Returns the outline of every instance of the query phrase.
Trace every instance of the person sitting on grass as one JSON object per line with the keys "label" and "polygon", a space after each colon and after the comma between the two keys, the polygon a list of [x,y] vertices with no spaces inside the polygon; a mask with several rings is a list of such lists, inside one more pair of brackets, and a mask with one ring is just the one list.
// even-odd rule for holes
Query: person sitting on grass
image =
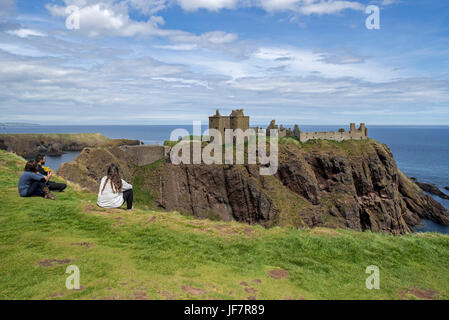
{"label": "person sitting on grass", "polygon": [[[44,176],[48,175],[47,174],[47,173],[43,167],[45,164],[46,160],[46,156],[44,155],[39,154],[36,158],[35,160],[38,166],[38,172]],[[66,190],[67,185],[63,183],[59,183],[48,180],[47,183],[46,183],[50,191],[55,191],[62,192],[65,188]]]}
{"label": "person sitting on grass", "polygon": [[28,161],[25,166],[24,172],[19,179],[18,186],[19,195],[22,197],[40,196],[48,199],[55,200],[55,198],[46,185],[46,184],[51,177],[53,173],[50,173],[45,176],[39,173],[37,163],[34,161]]}
{"label": "person sitting on grass", "polygon": [[104,176],[101,180],[98,196],[97,204],[101,207],[106,208],[120,208],[125,201],[127,204],[127,209],[132,211],[133,207],[133,194],[132,185],[121,179],[119,171],[119,167],[115,164],[111,164],[108,168],[107,172],[107,176]]}

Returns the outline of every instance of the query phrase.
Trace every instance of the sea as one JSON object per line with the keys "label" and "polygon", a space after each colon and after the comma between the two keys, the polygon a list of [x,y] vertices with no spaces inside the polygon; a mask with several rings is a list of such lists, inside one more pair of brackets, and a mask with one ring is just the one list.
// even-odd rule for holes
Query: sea
{"label": "sea", "polygon": [[[410,177],[415,177],[421,182],[436,184],[444,193],[449,194],[443,187],[449,186],[449,126],[368,126],[368,136],[389,146],[392,151],[400,170]],[[192,125],[109,125],[61,126],[33,125],[27,126],[22,125],[18,126],[0,126],[0,133],[101,133],[110,138],[139,139],[145,144],[158,144],[162,145],[165,140],[169,140],[171,133],[176,129],[184,129],[193,134]],[[58,157],[47,157],[47,165],[56,170],[64,162],[69,162],[77,156],[79,152],[70,152]],[[425,219],[422,225],[415,231],[422,232],[436,232],[449,234],[449,227],[441,226]],[[346,128],[346,126],[301,125],[301,131],[336,131],[340,128]],[[449,201],[433,196],[439,202],[449,211]],[[204,125],[203,131],[207,129]]]}

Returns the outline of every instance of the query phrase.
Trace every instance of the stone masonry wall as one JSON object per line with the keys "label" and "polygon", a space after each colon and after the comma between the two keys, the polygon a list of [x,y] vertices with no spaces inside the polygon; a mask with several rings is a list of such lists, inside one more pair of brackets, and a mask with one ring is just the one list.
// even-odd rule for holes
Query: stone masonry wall
{"label": "stone masonry wall", "polygon": [[140,166],[148,165],[164,158],[168,155],[170,148],[165,146],[151,145],[143,145],[141,146],[124,146],[119,148],[121,149],[137,159],[137,165]]}
{"label": "stone masonry wall", "polygon": [[299,140],[304,143],[310,140],[316,139],[331,140],[339,141],[350,140],[357,140],[368,139],[364,132],[360,131],[351,132],[345,131],[343,132],[300,132]]}

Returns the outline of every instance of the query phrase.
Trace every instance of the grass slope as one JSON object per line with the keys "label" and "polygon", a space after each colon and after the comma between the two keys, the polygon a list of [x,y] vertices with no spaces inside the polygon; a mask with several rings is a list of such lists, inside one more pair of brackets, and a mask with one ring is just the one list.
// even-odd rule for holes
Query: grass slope
{"label": "grass slope", "polygon": [[[24,163],[22,159],[10,153],[0,151],[0,251],[0,299],[254,299],[382,299],[449,298],[449,237],[437,234],[419,234],[396,237],[388,235],[326,229],[300,230],[277,227],[267,230],[261,227],[194,219],[174,213],[149,211],[139,207],[131,213],[121,210],[106,210],[95,206],[96,195],[71,188],[66,192],[57,195],[57,201],[34,198],[19,198],[16,185]],[[66,267],[71,264],[78,265],[81,273],[81,291],[72,291],[65,289]],[[370,265],[378,265],[381,273],[380,290],[366,290],[365,285],[365,268]],[[289,277],[276,279],[269,275],[271,270],[284,269]]]}
{"label": "grass slope", "polygon": [[26,134],[0,134],[0,138],[9,138],[19,140],[37,140],[39,141],[44,140],[48,140],[57,141],[61,143],[75,143],[93,145],[104,144],[112,140],[99,133],[84,133],[58,134],[54,133],[42,134],[36,134],[34,133],[30,134],[24,133]]}

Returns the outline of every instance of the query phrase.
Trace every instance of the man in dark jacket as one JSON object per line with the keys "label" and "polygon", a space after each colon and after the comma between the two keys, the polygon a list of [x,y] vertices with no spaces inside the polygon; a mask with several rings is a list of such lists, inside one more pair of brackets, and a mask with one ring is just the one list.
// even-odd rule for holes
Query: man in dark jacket
{"label": "man in dark jacket", "polygon": [[28,161],[25,166],[24,171],[20,178],[18,183],[18,187],[19,195],[22,197],[41,196],[47,199],[55,200],[54,196],[49,190],[45,183],[52,177],[52,172],[44,176],[39,173],[37,167],[37,163],[34,161]]}
{"label": "man in dark jacket", "polygon": [[[46,158],[45,155],[44,155],[39,154],[36,158],[36,162],[38,166],[38,172],[44,176],[47,176],[47,172],[44,170],[42,166],[45,165]],[[62,183],[58,183],[51,181],[47,181],[47,185],[50,191],[57,191],[62,192],[67,186],[66,184]]]}

